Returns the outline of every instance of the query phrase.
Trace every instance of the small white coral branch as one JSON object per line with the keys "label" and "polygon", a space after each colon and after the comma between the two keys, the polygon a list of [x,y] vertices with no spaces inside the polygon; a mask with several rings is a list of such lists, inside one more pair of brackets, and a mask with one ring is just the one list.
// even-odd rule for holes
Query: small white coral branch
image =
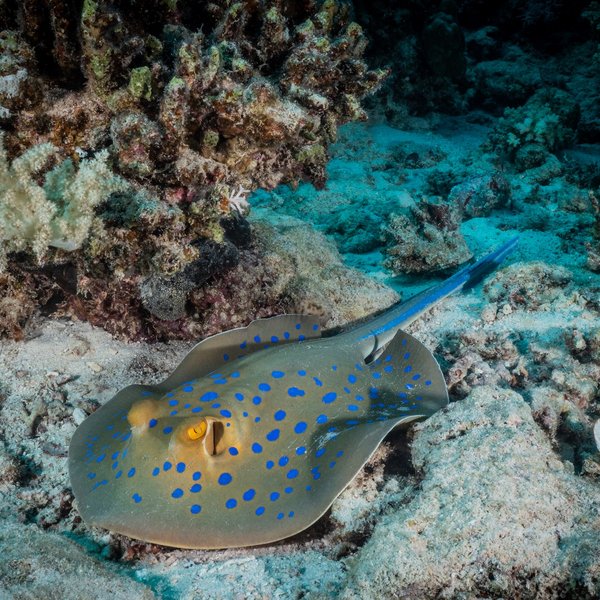
{"label": "small white coral branch", "polygon": [[240,214],[245,215],[250,212],[250,205],[247,199],[247,196],[252,190],[246,189],[241,185],[238,190],[234,193],[229,195],[227,199],[229,206],[230,210],[233,209],[240,213]]}

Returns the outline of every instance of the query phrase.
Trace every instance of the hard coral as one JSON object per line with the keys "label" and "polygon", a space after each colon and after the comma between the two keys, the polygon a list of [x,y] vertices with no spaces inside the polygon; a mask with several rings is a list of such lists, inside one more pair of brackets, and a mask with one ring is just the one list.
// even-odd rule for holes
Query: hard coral
{"label": "hard coral", "polygon": [[449,202],[438,202],[434,200],[424,199],[412,209],[413,220],[403,215],[393,215],[384,230],[384,234],[389,244],[386,250],[387,258],[384,265],[397,274],[433,271],[455,266],[469,260],[472,256],[460,231],[460,209]]}
{"label": "hard coral", "polygon": [[[65,262],[73,267],[68,286],[59,281],[62,298],[54,298],[62,309],[129,337],[189,335],[199,326],[185,323],[194,307],[189,295],[236,263],[239,254],[223,220],[245,208],[242,195],[259,187],[272,188],[283,182],[295,183],[304,179],[323,186],[329,143],[335,139],[337,127],[346,121],[366,118],[359,101],[378,86],[387,71],[370,71],[362,59],[366,41],[360,26],[349,20],[349,5],[329,0],[290,4],[279,1],[207,3],[88,0],[72,4],[31,0],[18,4],[16,16],[0,19],[1,26],[13,28],[0,33],[0,117],[8,124],[0,187],[0,211],[6,263],[14,260],[14,252],[25,250],[33,254],[32,270]],[[67,160],[49,170],[43,162],[58,155],[55,146]],[[211,265],[206,277],[187,276],[200,273],[199,260]]]}

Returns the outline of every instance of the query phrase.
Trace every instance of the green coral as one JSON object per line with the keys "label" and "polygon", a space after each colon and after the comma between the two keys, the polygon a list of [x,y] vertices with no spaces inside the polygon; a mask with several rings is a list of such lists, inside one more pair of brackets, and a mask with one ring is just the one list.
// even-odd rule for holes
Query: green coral
{"label": "green coral", "polygon": [[43,185],[38,183],[40,175],[52,160],[56,160],[59,151],[50,144],[43,144],[32,147],[10,163],[4,148],[0,143],[0,238],[2,245],[0,252],[0,272],[5,268],[8,254],[23,251],[31,251],[39,262],[51,246],[72,252],[83,245],[96,218],[94,208],[112,192],[124,188],[126,184],[123,180],[114,176],[107,164],[107,152],[102,152],[92,159],[84,160],[76,167],[70,159],[61,162],[45,174]]}

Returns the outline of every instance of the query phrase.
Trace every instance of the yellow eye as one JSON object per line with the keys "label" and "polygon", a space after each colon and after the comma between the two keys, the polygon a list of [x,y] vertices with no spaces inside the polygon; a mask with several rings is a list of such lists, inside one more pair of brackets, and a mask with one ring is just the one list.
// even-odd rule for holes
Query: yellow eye
{"label": "yellow eye", "polygon": [[190,426],[187,430],[187,435],[189,439],[194,441],[202,438],[206,434],[207,428],[206,420],[201,420],[197,424]]}

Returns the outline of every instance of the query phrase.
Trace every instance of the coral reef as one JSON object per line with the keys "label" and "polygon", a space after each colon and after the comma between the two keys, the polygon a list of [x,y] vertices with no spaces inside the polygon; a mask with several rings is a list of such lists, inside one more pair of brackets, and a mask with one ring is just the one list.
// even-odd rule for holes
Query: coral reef
{"label": "coral reef", "polygon": [[580,107],[570,94],[559,89],[543,88],[531,96],[524,105],[518,108],[506,109],[504,116],[489,135],[489,146],[498,152],[505,153],[520,171],[540,166],[546,161],[548,153],[557,151],[573,143],[580,116]]}
{"label": "coral reef", "polygon": [[[359,25],[351,21],[347,5],[330,0],[290,8],[276,0],[263,3],[210,3],[195,10],[185,4],[154,3],[149,7],[127,3],[85,0],[80,8],[36,1],[20,4],[15,19],[7,19],[0,41],[4,50],[0,84],[0,115],[6,125],[0,203],[5,245],[4,269],[73,264],[73,293],[64,293],[63,313],[77,314],[124,336],[171,335],[187,327],[178,321],[191,318],[185,306],[191,293],[236,264],[239,254],[224,230],[244,205],[239,193],[304,180],[323,186],[329,146],[340,124],[366,117],[359,101],[384,79],[386,70],[369,71],[362,57],[367,42]],[[46,172],[43,185],[37,181],[50,157],[61,162]],[[19,313],[3,331],[13,331],[24,318]],[[61,248],[63,253],[46,253],[48,246]],[[34,288],[29,297],[43,299]],[[24,252],[11,268],[17,252]]]}

